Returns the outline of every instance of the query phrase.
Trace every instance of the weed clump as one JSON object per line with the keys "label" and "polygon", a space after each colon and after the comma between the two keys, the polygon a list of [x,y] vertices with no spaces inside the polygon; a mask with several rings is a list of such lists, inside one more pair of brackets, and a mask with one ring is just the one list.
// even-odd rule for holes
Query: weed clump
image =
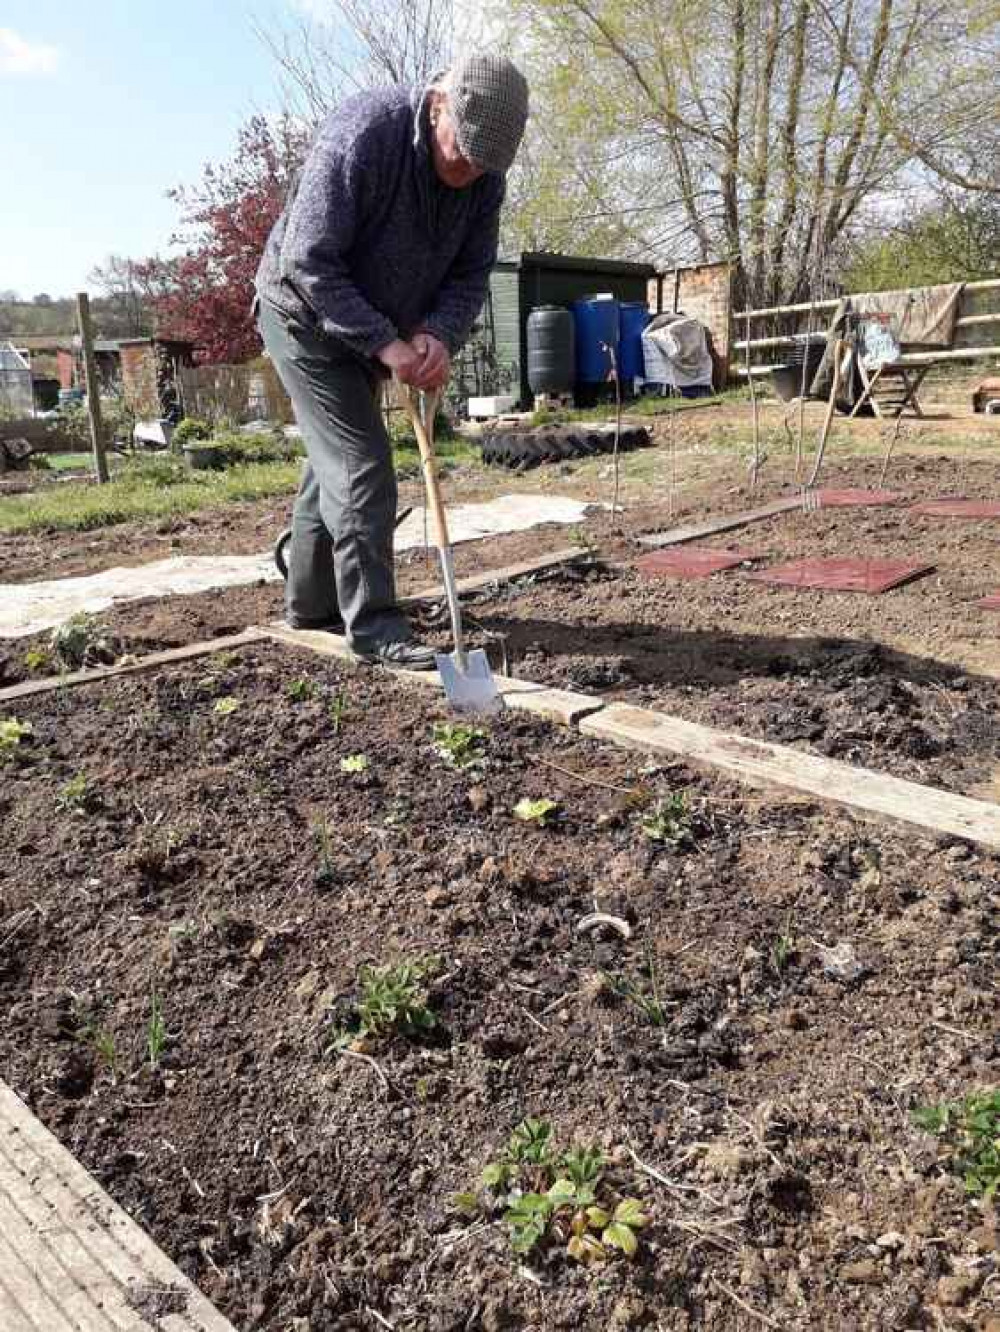
{"label": "weed clump", "polygon": [[912,1113],[915,1123],[940,1139],[945,1147],[946,1160],[954,1171],[962,1176],[967,1192],[988,1201],[994,1199],[1000,1186],[1000,1087],[970,1094],[961,1101],[941,1103],[919,1108]]}

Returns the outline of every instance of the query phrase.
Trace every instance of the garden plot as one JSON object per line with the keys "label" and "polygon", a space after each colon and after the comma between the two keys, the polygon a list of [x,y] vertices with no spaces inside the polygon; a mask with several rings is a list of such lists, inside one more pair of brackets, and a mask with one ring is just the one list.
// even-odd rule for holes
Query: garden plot
{"label": "garden plot", "polygon": [[966,1141],[969,1191],[954,1172],[969,1106],[995,1126],[996,1107],[980,1096],[996,1069],[996,859],[957,842],[883,832],[793,798],[755,794],[677,763],[660,765],[509,712],[480,733],[456,729],[426,692],[271,645],[22,701],[5,725],[2,807],[6,851],[0,882],[0,1073],[239,1328],[656,1328],[733,1332],[755,1320],[790,1329],[936,1326],[979,1330],[999,1311],[995,1231],[978,1197],[995,1177],[981,1132]]}
{"label": "garden plot", "polygon": [[[474,605],[474,616],[484,632],[506,641],[511,674],[648,706],[737,733],[780,742],[968,794],[1000,798],[997,718],[1000,699],[1000,644],[997,615],[976,604],[997,585],[1000,520],[950,521],[895,506],[869,509],[832,508],[809,514],[797,510],[696,543],[721,555],[735,547],[754,557],[750,563],[700,579],[648,573],[661,553],[634,555],[617,566],[558,572]],[[765,585],[757,572],[791,560],[871,556],[875,560],[934,566],[933,572],[881,595]]]}

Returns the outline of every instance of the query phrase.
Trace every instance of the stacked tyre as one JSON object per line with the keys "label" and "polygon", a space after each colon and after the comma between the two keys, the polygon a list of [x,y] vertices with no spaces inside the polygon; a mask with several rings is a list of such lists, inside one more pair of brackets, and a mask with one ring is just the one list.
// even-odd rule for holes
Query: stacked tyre
{"label": "stacked tyre", "polygon": [[[542,464],[579,459],[613,452],[615,444],[615,428],[607,426],[572,425],[555,427],[542,427],[532,430],[503,430],[486,433],[482,438],[482,458],[485,463],[521,470]],[[649,432],[645,427],[622,427],[619,446],[619,452],[628,452],[648,445],[651,441]]]}

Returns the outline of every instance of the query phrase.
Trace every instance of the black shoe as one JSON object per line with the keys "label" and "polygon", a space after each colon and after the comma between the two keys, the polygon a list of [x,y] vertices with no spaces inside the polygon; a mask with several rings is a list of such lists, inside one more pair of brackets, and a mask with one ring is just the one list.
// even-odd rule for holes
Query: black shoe
{"label": "black shoe", "polygon": [[340,618],[329,620],[311,620],[289,614],[285,614],[285,622],[288,627],[294,630],[303,630],[322,631],[334,633],[342,633],[344,628],[343,622]]}
{"label": "black shoe", "polygon": [[421,671],[429,671],[436,668],[436,650],[413,639],[405,640],[401,639],[388,641],[366,650],[357,651],[357,655],[364,661],[389,667]]}

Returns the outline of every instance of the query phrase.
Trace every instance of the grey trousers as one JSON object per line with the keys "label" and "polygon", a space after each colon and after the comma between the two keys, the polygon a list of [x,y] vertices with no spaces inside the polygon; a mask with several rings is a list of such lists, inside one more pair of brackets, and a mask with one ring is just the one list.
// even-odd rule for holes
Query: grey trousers
{"label": "grey trousers", "polygon": [[382,643],[410,637],[409,627],[396,605],[393,553],[393,534],[397,503],[397,486],[390,444],[379,408],[379,378],[374,370],[347,349],[293,321],[267,302],[261,301],[257,319],[267,351],[291,399],[308,456],[294,509],[285,606],[291,620],[321,625],[342,617],[349,642],[357,651],[370,651]]}

